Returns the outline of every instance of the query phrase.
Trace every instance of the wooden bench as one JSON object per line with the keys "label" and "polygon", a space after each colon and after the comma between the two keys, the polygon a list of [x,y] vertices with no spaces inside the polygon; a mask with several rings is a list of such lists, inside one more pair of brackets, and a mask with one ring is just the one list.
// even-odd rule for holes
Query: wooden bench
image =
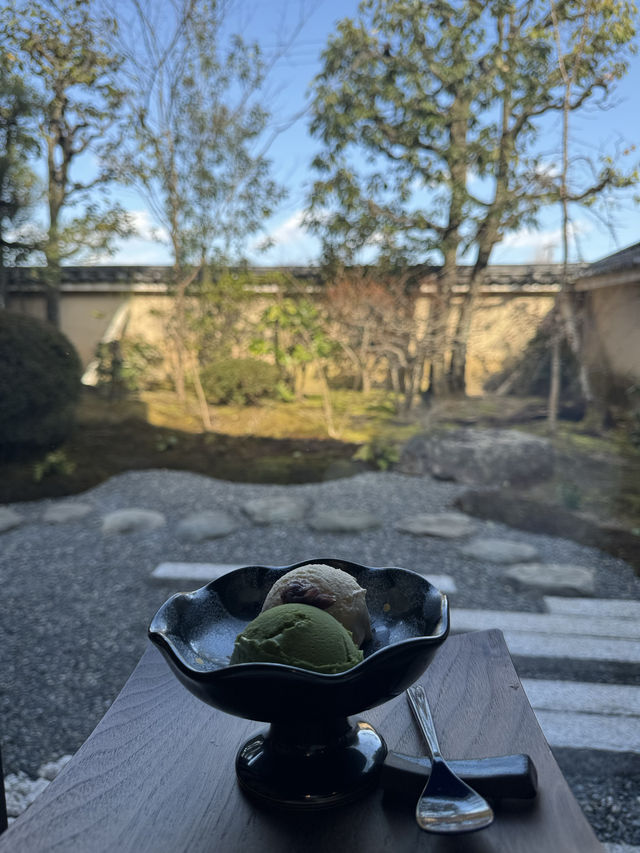
{"label": "wooden bench", "polygon": [[[541,853],[594,853],[603,851],[556,763],[521,686],[500,631],[494,629],[449,637],[421,679],[431,703],[446,758],[471,758],[520,752],[530,755],[537,767],[539,788],[536,800],[498,801],[494,825],[477,833],[450,838],[422,833],[413,818],[414,800],[391,805],[380,788],[355,804],[324,812],[294,814],[259,809],[238,790],[233,763],[238,747],[264,724],[231,717],[202,703],[181,687],[156,649],[149,647],[123,690],[96,729],[53,783],[0,838],[0,853],[52,853],[58,851],[137,853],[245,853],[271,851],[298,853],[402,851],[468,851],[472,853]],[[359,716],[369,721],[385,739],[389,748],[412,756],[425,751],[403,695]]]}

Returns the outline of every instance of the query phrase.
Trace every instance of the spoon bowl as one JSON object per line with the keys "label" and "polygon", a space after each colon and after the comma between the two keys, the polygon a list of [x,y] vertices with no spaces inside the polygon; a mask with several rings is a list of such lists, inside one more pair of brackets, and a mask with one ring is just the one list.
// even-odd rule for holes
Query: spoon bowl
{"label": "spoon bowl", "polygon": [[409,703],[431,754],[432,764],[430,774],[416,807],[416,820],[420,828],[426,831],[437,833],[458,833],[475,831],[489,826],[495,818],[492,809],[484,799],[452,771],[442,756],[438,742],[434,723],[423,688],[419,685],[414,685],[408,688],[407,693]]}

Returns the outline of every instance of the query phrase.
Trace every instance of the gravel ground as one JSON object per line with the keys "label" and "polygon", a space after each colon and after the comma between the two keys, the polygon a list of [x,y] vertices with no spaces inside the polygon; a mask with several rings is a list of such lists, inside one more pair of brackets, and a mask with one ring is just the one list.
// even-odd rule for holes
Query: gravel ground
{"label": "gravel ground", "polygon": [[[395,530],[392,523],[406,516],[449,509],[466,486],[391,473],[369,473],[319,484],[271,486],[222,482],[191,473],[161,470],[124,473],[75,498],[93,505],[94,511],[80,521],[48,525],[41,520],[44,508],[59,501],[48,500],[10,505],[26,519],[22,525],[0,535],[0,556],[2,663],[0,670],[0,734],[5,773],[22,770],[34,776],[40,764],[76,750],[88,736],[120,690],[147,645],[146,629],[154,613],[176,587],[151,581],[150,573],[160,561],[176,561],[286,565],[310,558],[337,557],[377,566],[401,566],[452,575],[458,587],[453,606],[540,612],[543,600],[537,594],[517,592],[500,579],[501,567],[462,557],[454,541],[412,536]],[[561,764],[600,840],[640,844],[639,808],[640,768],[633,759],[623,774],[609,764],[610,754],[592,763],[587,780],[569,756]],[[564,539],[528,533],[481,520],[476,535],[511,539],[535,545],[543,562],[570,563],[594,568],[598,597],[640,599],[640,581],[627,564],[601,552]],[[302,522],[255,528],[241,509],[248,499],[283,493],[308,503],[310,509],[366,508],[384,520],[383,527],[360,534],[317,533]],[[187,514],[202,509],[226,510],[243,522],[236,533],[198,545],[180,542],[174,533],[177,522]],[[152,532],[105,536],[100,532],[103,514],[130,506],[157,510],[166,514],[167,525]]]}

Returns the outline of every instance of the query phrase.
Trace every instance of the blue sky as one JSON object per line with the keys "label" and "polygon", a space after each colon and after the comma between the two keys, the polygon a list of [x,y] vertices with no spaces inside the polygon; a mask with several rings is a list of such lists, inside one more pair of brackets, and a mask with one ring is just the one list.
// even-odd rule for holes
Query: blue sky
{"label": "blue sky", "polygon": [[[354,14],[358,5],[356,0],[241,0],[236,6],[237,24],[248,35],[259,39],[267,50],[274,48],[283,32],[291,31],[303,9],[309,13],[289,53],[280,60],[269,78],[265,99],[273,115],[285,120],[301,111],[307,101],[309,83],[320,68],[319,56],[337,21]],[[248,245],[247,254],[252,263],[263,265],[303,265],[315,263],[320,247],[316,239],[305,233],[301,223],[307,193],[313,177],[309,165],[318,146],[307,131],[308,117],[302,117],[276,137],[269,151],[275,177],[288,188],[288,196],[266,224],[265,233]],[[626,79],[619,83],[611,106],[605,111],[590,112],[572,125],[575,142],[594,153],[603,148],[611,150],[631,144],[640,144],[640,57],[635,56]],[[582,211],[575,212],[575,237],[572,259],[595,260],[640,240],[640,205],[633,200],[633,193],[628,192],[618,200],[613,213],[616,227],[614,235],[600,222]],[[492,263],[525,263],[537,261],[555,261],[560,259],[560,211],[548,210],[541,216],[538,229],[526,229],[510,235],[494,251]],[[141,198],[131,189],[119,189],[115,195],[130,212],[139,231],[138,236],[119,243],[113,256],[95,261],[112,264],[168,264],[171,258],[167,247],[151,238],[154,224]],[[257,246],[267,234],[274,245],[268,252],[259,252]]]}

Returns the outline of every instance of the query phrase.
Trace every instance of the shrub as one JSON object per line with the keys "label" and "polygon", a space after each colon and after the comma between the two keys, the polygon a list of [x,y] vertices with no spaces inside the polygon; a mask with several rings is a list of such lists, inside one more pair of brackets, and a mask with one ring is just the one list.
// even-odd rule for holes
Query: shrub
{"label": "shrub", "polygon": [[23,449],[43,447],[55,448],[65,439],[73,424],[76,404],[81,388],[82,367],[77,353],[70,341],[55,328],[31,317],[0,310],[0,449],[5,453],[11,449]]}
{"label": "shrub", "polygon": [[233,403],[241,405],[255,403],[259,398],[276,395],[279,378],[279,372],[276,366],[260,360],[251,358],[224,358],[208,364],[201,372],[201,380],[207,399],[213,403],[224,404]]}

